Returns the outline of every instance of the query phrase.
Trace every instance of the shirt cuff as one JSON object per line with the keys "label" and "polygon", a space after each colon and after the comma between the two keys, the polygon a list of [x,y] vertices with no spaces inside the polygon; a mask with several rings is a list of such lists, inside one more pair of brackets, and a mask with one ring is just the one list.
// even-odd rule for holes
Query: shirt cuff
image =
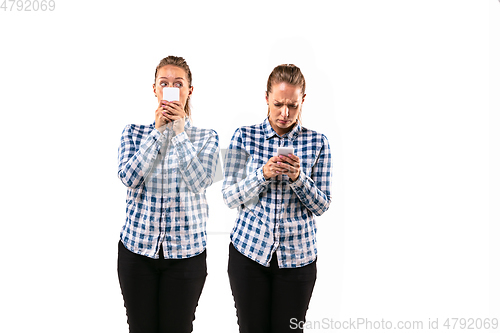
{"label": "shirt cuff", "polygon": [[187,140],[189,140],[185,131],[182,131],[184,132],[177,134],[179,135],[174,135],[172,139],[172,143],[175,145],[177,144],[181,144]]}
{"label": "shirt cuff", "polygon": [[164,141],[164,136],[155,128],[154,127],[150,134],[148,139],[146,141],[147,146],[152,147],[154,147],[156,151],[159,151]]}
{"label": "shirt cuff", "polygon": [[306,180],[306,177],[304,173],[300,169],[299,177],[294,181],[289,180],[290,184],[290,186],[294,189],[302,187]]}
{"label": "shirt cuff", "polygon": [[162,134],[158,129],[154,128],[153,129],[150,135],[150,136],[156,140],[158,140],[161,136]]}
{"label": "shirt cuff", "polygon": [[270,182],[272,180],[266,180],[263,174],[263,167],[256,169],[257,177],[259,184],[264,185]]}
{"label": "shirt cuff", "polygon": [[172,143],[176,149],[178,153],[178,156],[180,160],[186,162],[190,160],[196,156],[197,155],[196,151],[192,145],[185,131],[183,131],[183,132],[179,134],[174,136],[171,140]]}

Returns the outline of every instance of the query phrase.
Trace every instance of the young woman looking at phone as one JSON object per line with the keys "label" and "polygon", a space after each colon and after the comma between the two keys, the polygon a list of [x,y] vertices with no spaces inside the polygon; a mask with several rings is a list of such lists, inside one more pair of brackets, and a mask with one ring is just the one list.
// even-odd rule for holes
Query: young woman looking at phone
{"label": "young woman looking at phone", "polygon": [[[196,127],[191,124],[189,99],[193,91],[191,70],[183,58],[170,56],[161,60],[156,69],[153,90],[158,101],[158,106],[154,113],[154,122],[150,125],[127,125],[123,131],[119,151],[118,176],[127,188],[126,209],[126,220],[121,232],[118,250],[118,275],[128,319],[130,333],[169,332],[191,332],[196,307],[206,279],[206,225],[208,210],[205,189],[211,185],[214,177],[218,153],[218,137],[216,131]],[[165,101],[162,90],[167,87],[179,88],[179,101]]]}
{"label": "young woman looking at phone", "polygon": [[[234,132],[225,160],[223,192],[224,201],[230,207],[238,210],[234,228],[231,233],[228,268],[230,283],[237,311],[240,333],[293,332],[303,332],[295,327],[291,320],[304,321],[316,278],[316,216],[322,215],[329,207],[331,199],[330,192],[330,169],[331,159],[329,143],[326,136],[300,125],[300,117],[305,97],[305,80],[299,68],[293,65],[280,65],[273,70],[268,79],[266,95],[268,114],[263,123],[239,128]],[[290,147],[294,149],[294,154],[276,156],[278,147]]]}

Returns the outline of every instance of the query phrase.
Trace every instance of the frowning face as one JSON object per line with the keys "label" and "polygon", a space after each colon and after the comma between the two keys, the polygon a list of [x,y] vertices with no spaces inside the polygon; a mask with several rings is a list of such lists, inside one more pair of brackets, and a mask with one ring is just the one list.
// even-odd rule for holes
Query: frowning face
{"label": "frowning face", "polygon": [[288,83],[281,82],[272,85],[272,90],[266,95],[266,99],[268,106],[268,116],[270,124],[278,135],[282,135],[290,131],[296,123],[302,109],[302,105],[306,95],[302,94],[301,87],[288,84]]}

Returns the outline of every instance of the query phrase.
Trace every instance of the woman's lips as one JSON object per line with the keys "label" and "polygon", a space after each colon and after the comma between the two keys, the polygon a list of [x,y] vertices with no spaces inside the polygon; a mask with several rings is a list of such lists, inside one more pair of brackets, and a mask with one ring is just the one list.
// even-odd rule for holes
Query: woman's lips
{"label": "woman's lips", "polygon": [[285,124],[289,121],[283,120],[279,120],[277,121],[281,124]]}

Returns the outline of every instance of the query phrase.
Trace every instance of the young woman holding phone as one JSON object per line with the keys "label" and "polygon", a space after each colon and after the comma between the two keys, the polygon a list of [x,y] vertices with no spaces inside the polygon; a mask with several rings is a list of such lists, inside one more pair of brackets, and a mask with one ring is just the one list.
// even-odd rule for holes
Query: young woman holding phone
{"label": "young woman holding phone", "polygon": [[[302,126],[299,120],[305,98],[305,80],[299,68],[293,65],[280,65],[273,70],[268,79],[266,95],[268,114],[263,123],[239,128],[235,131],[225,158],[223,197],[227,205],[238,210],[234,228],[231,233],[228,268],[228,274],[237,312],[240,333],[301,332],[293,323],[304,321],[316,279],[316,226],[315,217],[324,213],[330,206],[330,169],[331,159],[329,143],[326,136]],[[279,147],[293,148],[293,153],[282,155],[277,154]]]}
{"label": "young woman holding phone", "polygon": [[[154,113],[155,121],[150,125],[127,125],[123,131],[119,151],[118,177],[127,188],[126,217],[118,246],[118,275],[128,319],[130,333],[191,332],[193,328],[194,313],[206,279],[206,225],[208,210],[205,189],[213,183],[218,154],[218,135],[214,130],[198,128],[191,124],[189,99],[193,91],[191,70],[183,58],[170,56],[161,60],[156,69],[153,90],[158,101],[158,106]],[[178,100],[166,100],[162,97],[168,88],[178,88]]]}

